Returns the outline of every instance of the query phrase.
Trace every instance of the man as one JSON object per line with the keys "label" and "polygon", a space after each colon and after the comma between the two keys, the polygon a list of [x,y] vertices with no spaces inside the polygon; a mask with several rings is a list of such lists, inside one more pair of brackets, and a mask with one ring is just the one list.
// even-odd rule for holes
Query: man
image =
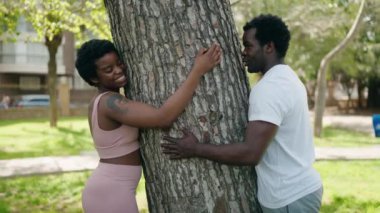
{"label": "man", "polygon": [[270,15],[262,15],[255,18],[244,26],[243,44],[244,48],[242,55],[244,62],[250,73],[262,72],[262,78],[252,89],[249,99],[249,122],[246,130],[245,143],[239,143],[218,145],[199,143],[197,138],[190,132],[184,132],[184,138],[178,139],[167,136],[163,138],[171,143],[162,145],[164,153],[169,155],[171,159],[177,159],[189,157],[201,157],[224,163],[238,165],[255,165],[258,177],[258,198],[264,212],[319,212],[322,196],[322,183],[319,175],[312,165],[315,159],[313,140],[309,117],[306,89],[293,70],[283,62],[289,45],[290,33],[286,25],[279,17]]}

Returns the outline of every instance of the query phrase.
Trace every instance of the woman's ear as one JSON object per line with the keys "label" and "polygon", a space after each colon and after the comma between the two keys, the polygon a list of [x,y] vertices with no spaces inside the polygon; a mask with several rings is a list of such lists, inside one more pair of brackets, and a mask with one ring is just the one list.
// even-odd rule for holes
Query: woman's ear
{"label": "woman's ear", "polygon": [[92,78],[90,78],[90,80],[94,85],[98,85],[99,82],[98,78],[94,77]]}

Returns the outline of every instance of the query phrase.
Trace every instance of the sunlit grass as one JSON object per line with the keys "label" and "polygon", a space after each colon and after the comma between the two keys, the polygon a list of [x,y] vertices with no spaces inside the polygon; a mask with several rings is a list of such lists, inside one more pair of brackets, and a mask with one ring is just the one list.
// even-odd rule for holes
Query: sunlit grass
{"label": "sunlit grass", "polygon": [[82,117],[78,117],[76,118],[63,118],[59,120],[57,128],[50,128],[48,119],[37,119],[22,121],[18,120],[12,121],[0,121],[0,159],[20,158],[27,157],[49,156],[56,155],[60,156],[65,155],[76,155],[83,151],[93,150],[93,146],[88,124],[86,118]]}
{"label": "sunlit grass", "polygon": [[[321,175],[324,186],[323,202],[321,212],[324,213],[375,213],[380,212],[380,181],[378,181],[380,174],[380,160],[375,161],[319,161],[315,163],[315,167]],[[0,212],[82,212],[81,207],[81,192],[91,172],[78,172],[53,175],[26,177],[22,177],[10,179],[5,179],[0,182]],[[138,187],[136,196],[140,212],[148,212],[145,190],[145,180],[142,178]]]}
{"label": "sunlit grass", "polygon": [[[86,117],[78,118],[62,118],[58,123],[58,128],[50,129],[48,119],[43,119],[23,121],[0,121],[0,159],[60,155],[76,155],[83,151],[93,150],[92,142]],[[81,212],[81,192],[90,172],[78,172],[53,175],[26,177],[21,177],[10,179],[0,180],[0,212]],[[326,213],[335,212],[341,213],[362,212],[374,213],[380,211],[380,161],[317,161],[315,166],[323,178],[324,188],[323,206],[321,211]],[[380,138],[375,138],[369,134],[332,127],[325,127],[322,139],[315,138],[316,146],[326,146],[347,147],[364,146],[380,144]],[[138,186],[136,198],[141,212],[148,212],[145,191],[145,182],[143,178]]]}
{"label": "sunlit grass", "polygon": [[[89,172],[80,172],[78,173],[69,173],[54,175],[23,177],[2,180],[0,183],[0,212],[4,213],[11,212],[65,212],[69,213],[82,212],[81,201],[81,194],[86,181],[91,173]],[[145,180],[142,178],[137,189],[136,197],[139,206],[140,212],[148,212],[145,191]]]}
{"label": "sunlit grass", "polygon": [[359,213],[363,212],[370,213],[380,212],[380,183],[379,179],[380,175],[380,160],[374,161],[319,161],[315,163],[315,167],[321,175],[324,186],[324,190],[322,212],[329,213]]}
{"label": "sunlit grass", "polygon": [[85,172],[81,173],[71,173],[56,175],[52,175],[29,177],[23,177],[12,179],[6,179],[1,181],[0,186],[1,195],[0,204],[0,212],[81,212],[81,194],[85,181],[89,177],[89,172]]}
{"label": "sunlit grass", "polygon": [[[85,151],[94,151],[92,140],[89,129],[87,118],[83,117],[78,117],[74,118],[63,118],[59,120],[57,129],[50,128],[48,119],[35,119],[23,121],[18,120],[14,121],[0,121],[0,159],[6,159],[30,157],[49,156],[77,155]],[[325,127],[322,138],[315,138],[315,142],[316,146],[325,146],[348,147],[376,145],[380,145],[380,138],[375,138],[370,134],[332,127]]]}
{"label": "sunlit grass", "polygon": [[314,141],[316,146],[323,146],[346,147],[354,147],[374,145],[380,145],[380,138],[376,138],[370,134],[368,133],[359,132],[346,129],[339,128],[333,127],[325,127],[323,131],[322,136],[321,138],[315,138]]}

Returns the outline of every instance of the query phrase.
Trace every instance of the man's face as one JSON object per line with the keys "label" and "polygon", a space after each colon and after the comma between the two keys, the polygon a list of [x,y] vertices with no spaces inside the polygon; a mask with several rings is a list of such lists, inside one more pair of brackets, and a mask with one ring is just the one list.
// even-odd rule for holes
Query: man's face
{"label": "man's face", "polygon": [[258,41],[255,36],[256,32],[255,28],[248,30],[244,32],[242,40],[243,40],[243,43],[244,49],[242,53],[243,61],[245,65],[248,69],[248,72],[253,73],[263,72],[265,68],[265,60],[263,48],[260,45]]}

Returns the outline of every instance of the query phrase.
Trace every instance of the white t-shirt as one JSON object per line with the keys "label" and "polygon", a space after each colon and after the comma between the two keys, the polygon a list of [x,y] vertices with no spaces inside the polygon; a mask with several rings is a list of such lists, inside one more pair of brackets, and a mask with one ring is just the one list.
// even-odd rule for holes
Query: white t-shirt
{"label": "white t-shirt", "polygon": [[315,157],[312,132],[308,109],[306,89],[294,71],[287,65],[276,65],[266,72],[260,81],[252,88],[249,99],[249,121],[259,120],[269,122],[278,126],[278,130],[274,138],[270,143],[261,160],[256,167],[258,178],[258,197],[260,204],[268,208],[278,208],[283,207],[312,192],[320,188],[322,184],[320,177],[317,171],[312,167]]}

